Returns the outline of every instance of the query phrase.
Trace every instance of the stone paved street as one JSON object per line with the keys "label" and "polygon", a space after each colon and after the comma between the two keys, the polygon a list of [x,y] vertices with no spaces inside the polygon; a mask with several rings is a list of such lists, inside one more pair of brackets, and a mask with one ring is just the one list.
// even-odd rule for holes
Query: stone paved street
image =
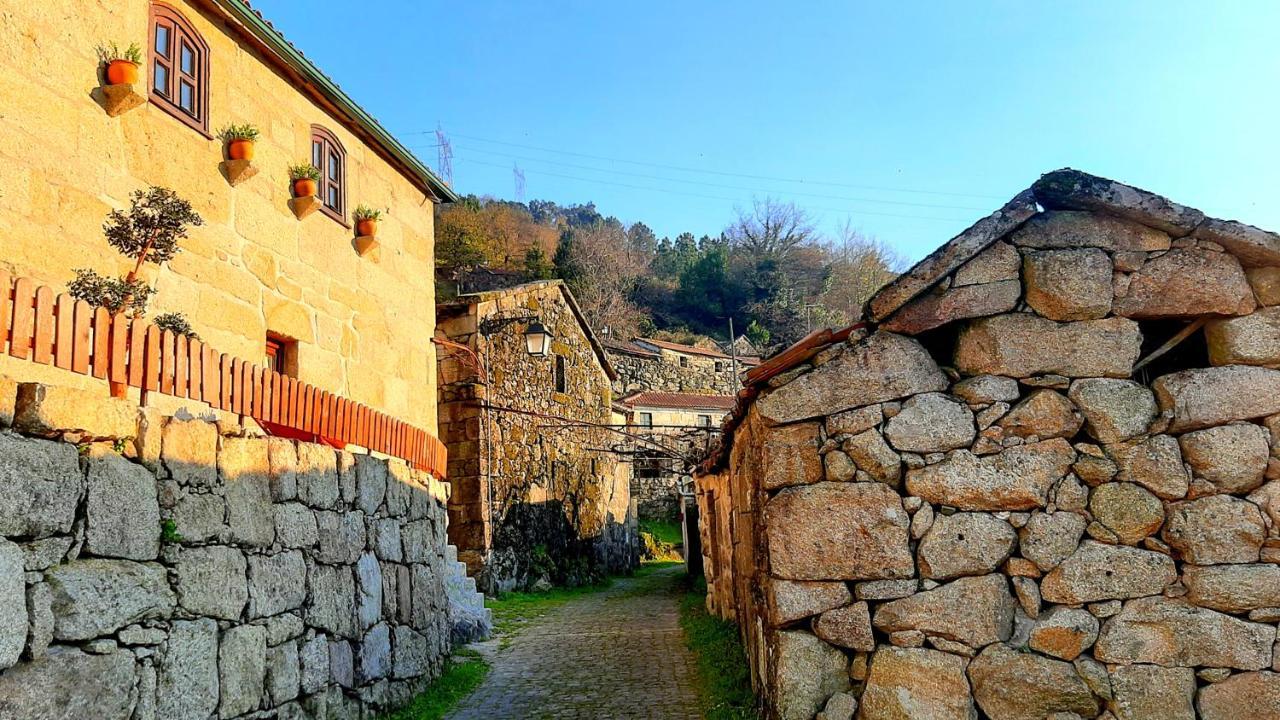
{"label": "stone paved street", "polygon": [[566,719],[617,720],[693,720],[700,717],[694,681],[694,661],[685,646],[678,620],[677,595],[674,590],[681,568],[666,568],[647,577],[618,580],[607,590],[574,599],[524,626],[503,648],[494,645],[490,655],[492,670],[481,686],[450,715],[449,720]]}

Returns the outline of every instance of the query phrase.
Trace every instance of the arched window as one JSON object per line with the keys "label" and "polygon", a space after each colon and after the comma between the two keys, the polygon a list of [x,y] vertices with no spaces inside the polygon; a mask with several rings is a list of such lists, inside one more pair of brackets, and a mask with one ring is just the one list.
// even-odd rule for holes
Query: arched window
{"label": "arched window", "polygon": [[345,163],[345,150],[334,134],[321,126],[313,125],[311,137],[312,162],[320,171],[320,180],[317,184],[319,197],[322,201],[321,210],[346,226],[345,207],[346,174]]}
{"label": "arched window", "polygon": [[209,50],[207,44],[182,15],[167,5],[154,2],[151,6],[151,41],[149,51],[151,78],[150,97],[154,103],[201,133],[208,135]]}

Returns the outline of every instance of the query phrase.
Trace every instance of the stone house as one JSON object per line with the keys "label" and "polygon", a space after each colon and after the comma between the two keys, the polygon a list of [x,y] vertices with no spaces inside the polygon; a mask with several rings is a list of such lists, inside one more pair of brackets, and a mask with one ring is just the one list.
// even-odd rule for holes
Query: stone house
{"label": "stone house", "polygon": [[[435,422],[433,247],[433,207],[457,199],[450,189],[243,0],[124,0],[110,3],[56,2],[17,3],[8,8],[0,41],[7,57],[41,60],[16,64],[0,83],[6,106],[0,125],[0,268],[57,288],[65,287],[77,267],[119,276],[132,267],[105,242],[101,228],[108,212],[128,205],[130,192],[153,185],[171,188],[192,203],[205,225],[193,228],[180,253],[161,269],[148,265],[143,274],[157,290],[150,313],[183,312],[201,338],[221,351],[256,363],[265,359],[269,338],[279,349],[277,363],[291,375],[431,431]],[[106,87],[94,46],[104,42],[137,43],[144,51],[137,86]],[[251,123],[260,130],[255,157],[246,165],[233,165],[214,133],[229,124]],[[314,160],[325,172],[318,203],[293,203],[287,166]],[[360,204],[388,210],[376,234],[377,247],[361,254],[354,239],[352,212]],[[24,367],[25,379],[72,384],[76,380],[42,368]],[[11,361],[0,360],[0,373],[16,374]]]}
{"label": "stone house", "polygon": [[615,450],[626,438],[617,432],[626,420],[613,409],[612,383],[616,374],[567,287],[558,279],[462,296],[438,307],[438,331],[442,345],[439,366],[441,436],[449,450],[449,470],[453,491],[449,506],[449,537],[482,589],[491,593],[527,587],[540,581],[579,583],[597,574],[629,571],[639,560],[634,506],[630,494],[630,469]]}
{"label": "stone house", "polygon": [[639,392],[622,399],[619,403],[627,410],[629,430],[638,437],[631,489],[639,519],[675,519],[681,515],[680,490],[690,491],[692,478],[690,471],[695,461],[709,450],[725,417],[734,405],[734,396],[660,392]]}
{"label": "stone house", "polygon": [[[638,337],[628,341],[617,338],[607,339],[605,343],[606,352],[617,370],[618,379],[614,389],[620,394],[650,391],[733,396],[741,385],[734,373],[733,357],[724,351],[647,338]],[[738,357],[738,367],[740,371],[758,363],[758,358]]]}
{"label": "stone house", "polygon": [[710,609],[739,623],[770,719],[993,718],[1277,718],[1280,706],[1280,235],[1216,218],[1145,191],[1074,170],[1047,173],[1032,187],[931,254],[869,300],[866,325],[816,333],[753,371],[721,445],[696,478]]}

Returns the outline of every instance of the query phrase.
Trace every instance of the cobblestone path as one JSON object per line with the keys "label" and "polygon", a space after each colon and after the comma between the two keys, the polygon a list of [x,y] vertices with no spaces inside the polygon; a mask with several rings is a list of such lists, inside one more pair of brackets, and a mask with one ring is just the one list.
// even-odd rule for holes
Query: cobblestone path
{"label": "cobblestone path", "polygon": [[694,662],[683,641],[674,586],[682,568],[664,568],[647,577],[616,580],[609,589],[575,598],[525,625],[502,647],[494,645],[486,652],[493,667],[481,686],[449,715],[447,720],[538,720],[551,719],[630,720],[695,720],[701,717],[694,681]]}

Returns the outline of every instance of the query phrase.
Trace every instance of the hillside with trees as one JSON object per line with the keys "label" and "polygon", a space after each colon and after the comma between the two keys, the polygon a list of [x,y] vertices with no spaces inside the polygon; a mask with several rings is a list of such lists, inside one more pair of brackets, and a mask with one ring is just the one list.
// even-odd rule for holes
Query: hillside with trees
{"label": "hillside with trees", "polygon": [[524,203],[468,196],[462,202],[439,208],[436,219],[436,265],[444,286],[469,291],[468,279],[480,271],[513,283],[558,277],[568,282],[594,329],[624,337],[658,334],[688,341],[698,334],[726,340],[730,316],[738,333],[745,333],[758,348],[779,348],[803,337],[810,329],[855,322],[867,297],[893,277],[901,262],[886,246],[846,225],[833,235],[824,234],[800,207],[766,198],[739,212],[718,236],[684,234],[659,238],[643,221],[628,225],[600,213],[593,204],[563,206],[539,199]]}

